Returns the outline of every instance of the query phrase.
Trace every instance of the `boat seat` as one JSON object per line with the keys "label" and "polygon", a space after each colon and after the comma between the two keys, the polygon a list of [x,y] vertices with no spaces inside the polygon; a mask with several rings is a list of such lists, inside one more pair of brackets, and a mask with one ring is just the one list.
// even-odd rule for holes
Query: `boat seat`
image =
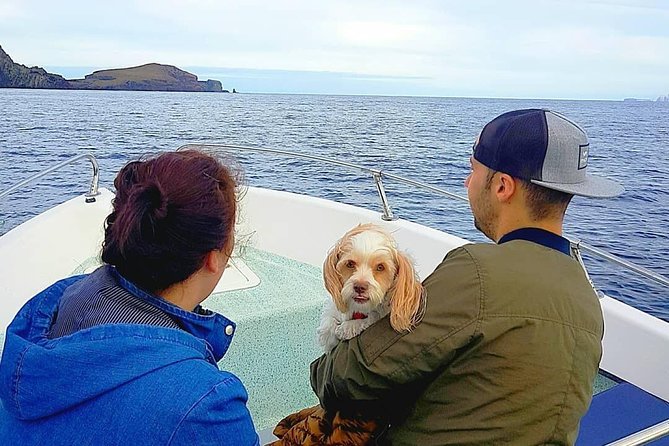
{"label": "boat seat", "polygon": [[[595,395],[588,411],[581,421],[579,436],[576,442],[576,446],[586,446],[605,445],[647,428],[665,420],[669,419],[669,403],[652,395],[637,387],[627,382],[622,382]],[[655,446],[669,446],[669,437],[665,437],[647,444]]]}

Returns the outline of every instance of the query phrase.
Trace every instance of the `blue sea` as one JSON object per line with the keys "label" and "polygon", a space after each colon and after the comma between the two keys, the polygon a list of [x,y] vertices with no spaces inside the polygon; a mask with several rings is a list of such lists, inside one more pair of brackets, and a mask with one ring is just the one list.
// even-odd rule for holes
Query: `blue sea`
{"label": "blue sea", "polygon": [[[95,154],[101,166],[101,185],[111,188],[115,172],[125,163],[144,154],[177,148],[186,142],[221,143],[266,147],[324,156],[396,174],[467,196],[463,185],[473,140],[486,122],[502,112],[520,108],[541,107],[556,110],[582,124],[590,138],[589,171],[622,181],[627,191],[617,199],[599,200],[576,197],[568,211],[564,233],[668,277],[669,271],[669,103],[637,102],[354,96],[229,94],[31,90],[0,89],[0,191],[71,156],[85,152]],[[381,210],[371,176],[311,162],[263,155],[238,157],[248,184],[305,193]],[[390,203],[396,215],[476,241],[485,240],[475,229],[467,204],[385,180]],[[0,234],[58,203],[87,190],[91,168],[83,163],[61,171],[0,201]],[[669,290],[586,254],[585,260],[595,284],[606,294],[669,321]]]}

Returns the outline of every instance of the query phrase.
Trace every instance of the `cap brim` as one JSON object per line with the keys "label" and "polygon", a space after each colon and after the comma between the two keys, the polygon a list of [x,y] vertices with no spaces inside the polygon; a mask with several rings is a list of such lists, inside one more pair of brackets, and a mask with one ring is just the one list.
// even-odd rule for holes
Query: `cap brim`
{"label": "cap brim", "polygon": [[568,193],[575,195],[598,198],[609,198],[618,196],[624,192],[624,187],[615,181],[602,177],[587,175],[585,181],[578,183],[554,183],[535,180],[531,180],[532,183],[548,188]]}

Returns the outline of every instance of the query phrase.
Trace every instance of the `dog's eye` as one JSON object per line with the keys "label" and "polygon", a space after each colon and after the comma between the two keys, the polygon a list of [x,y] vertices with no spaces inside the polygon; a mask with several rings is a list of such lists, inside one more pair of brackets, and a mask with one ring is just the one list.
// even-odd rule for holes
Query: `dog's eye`
{"label": "dog's eye", "polygon": [[385,270],[385,266],[382,264],[378,264],[376,268],[377,269],[375,270],[380,272]]}
{"label": "dog's eye", "polygon": [[348,260],[346,263],[346,267],[349,268],[355,268],[356,265],[354,261],[352,260]]}

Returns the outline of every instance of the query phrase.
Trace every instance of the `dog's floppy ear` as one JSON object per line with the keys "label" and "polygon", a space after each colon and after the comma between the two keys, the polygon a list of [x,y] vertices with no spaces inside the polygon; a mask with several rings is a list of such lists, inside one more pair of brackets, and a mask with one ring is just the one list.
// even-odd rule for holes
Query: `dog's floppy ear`
{"label": "dog's floppy ear", "polygon": [[406,255],[396,250],[394,258],[398,269],[390,299],[390,321],[392,328],[399,332],[412,330],[420,321],[424,315],[426,302],[424,289],[415,271],[413,264]]}
{"label": "dog's floppy ear", "polygon": [[339,260],[342,248],[342,240],[341,238],[329,252],[323,264],[323,276],[326,289],[332,297],[337,309],[344,314],[348,309],[341,293],[343,285],[342,277],[336,269],[336,266]]}

